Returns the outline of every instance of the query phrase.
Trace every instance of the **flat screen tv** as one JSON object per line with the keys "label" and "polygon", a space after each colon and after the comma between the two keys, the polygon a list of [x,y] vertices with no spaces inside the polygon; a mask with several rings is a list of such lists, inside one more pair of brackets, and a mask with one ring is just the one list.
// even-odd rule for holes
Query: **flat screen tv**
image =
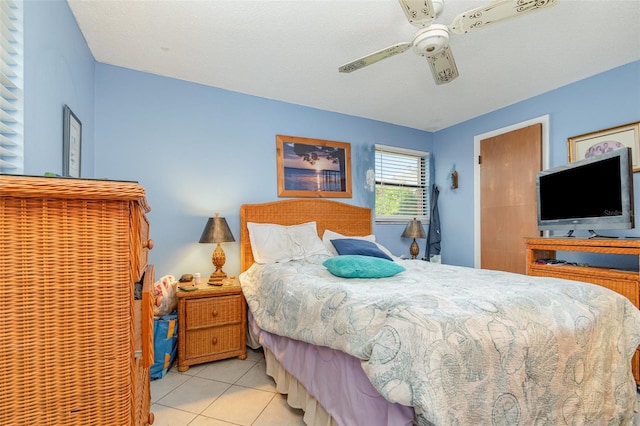
{"label": "flat screen tv", "polygon": [[576,230],[589,230],[593,236],[599,236],[595,230],[629,229],[634,227],[633,182],[630,148],[623,148],[605,154],[539,172],[536,177],[538,229],[543,230],[568,230],[568,237]]}

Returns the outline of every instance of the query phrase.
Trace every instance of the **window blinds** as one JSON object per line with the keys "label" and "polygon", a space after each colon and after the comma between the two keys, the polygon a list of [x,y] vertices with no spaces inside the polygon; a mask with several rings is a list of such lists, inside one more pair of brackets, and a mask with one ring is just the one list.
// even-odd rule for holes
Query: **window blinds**
{"label": "window blinds", "polygon": [[22,128],[23,116],[22,83],[22,1],[2,0],[0,4],[0,173],[22,174],[24,169],[23,160],[23,132]]}
{"label": "window blinds", "polygon": [[425,152],[381,145],[376,145],[375,150],[376,211],[376,222],[398,222],[403,223],[415,218],[426,223],[429,218],[428,182],[429,172],[429,153]]}

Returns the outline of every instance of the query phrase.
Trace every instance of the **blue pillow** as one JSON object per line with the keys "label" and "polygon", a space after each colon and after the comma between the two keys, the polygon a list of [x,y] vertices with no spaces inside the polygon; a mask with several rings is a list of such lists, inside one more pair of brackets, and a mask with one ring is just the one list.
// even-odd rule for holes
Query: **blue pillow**
{"label": "blue pillow", "polygon": [[355,255],[339,255],[341,256],[331,257],[322,263],[333,275],[345,278],[379,278],[390,277],[404,271],[404,267],[392,261],[376,257]]}
{"label": "blue pillow", "polygon": [[393,261],[388,255],[378,248],[378,246],[374,243],[366,240],[349,238],[345,238],[341,239],[333,239],[331,241],[339,255],[357,255],[377,257]]}

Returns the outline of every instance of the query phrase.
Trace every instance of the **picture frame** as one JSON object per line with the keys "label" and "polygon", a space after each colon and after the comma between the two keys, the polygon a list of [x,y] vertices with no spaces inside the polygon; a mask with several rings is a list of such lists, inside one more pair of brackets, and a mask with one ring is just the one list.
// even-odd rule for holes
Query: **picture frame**
{"label": "picture frame", "polygon": [[569,162],[573,162],[592,157],[611,150],[626,147],[631,148],[632,154],[632,168],[634,173],[640,171],[640,121],[605,129],[568,138],[568,146]]}
{"label": "picture frame", "polygon": [[278,197],[311,197],[352,198],[351,173],[351,153],[350,143],[282,135],[276,135],[277,177]]}
{"label": "picture frame", "polygon": [[64,105],[63,114],[63,176],[79,178],[81,175],[81,159],[82,137],[82,126],[81,122],[78,118],[72,111],[68,105]]}

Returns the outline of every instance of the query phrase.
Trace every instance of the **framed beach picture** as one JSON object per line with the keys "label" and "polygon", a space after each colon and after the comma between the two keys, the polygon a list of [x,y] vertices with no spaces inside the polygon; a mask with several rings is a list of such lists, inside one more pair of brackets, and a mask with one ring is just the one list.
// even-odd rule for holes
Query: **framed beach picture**
{"label": "framed beach picture", "polygon": [[597,156],[606,152],[616,149],[627,147],[631,148],[632,156],[632,167],[634,172],[640,171],[640,122],[636,122],[568,138],[568,144],[569,162],[572,162]]}
{"label": "framed beach picture", "polygon": [[352,197],[351,178],[351,164],[350,143],[280,135],[276,135],[276,142],[278,191],[278,197],[313,197],[346,198]]}

